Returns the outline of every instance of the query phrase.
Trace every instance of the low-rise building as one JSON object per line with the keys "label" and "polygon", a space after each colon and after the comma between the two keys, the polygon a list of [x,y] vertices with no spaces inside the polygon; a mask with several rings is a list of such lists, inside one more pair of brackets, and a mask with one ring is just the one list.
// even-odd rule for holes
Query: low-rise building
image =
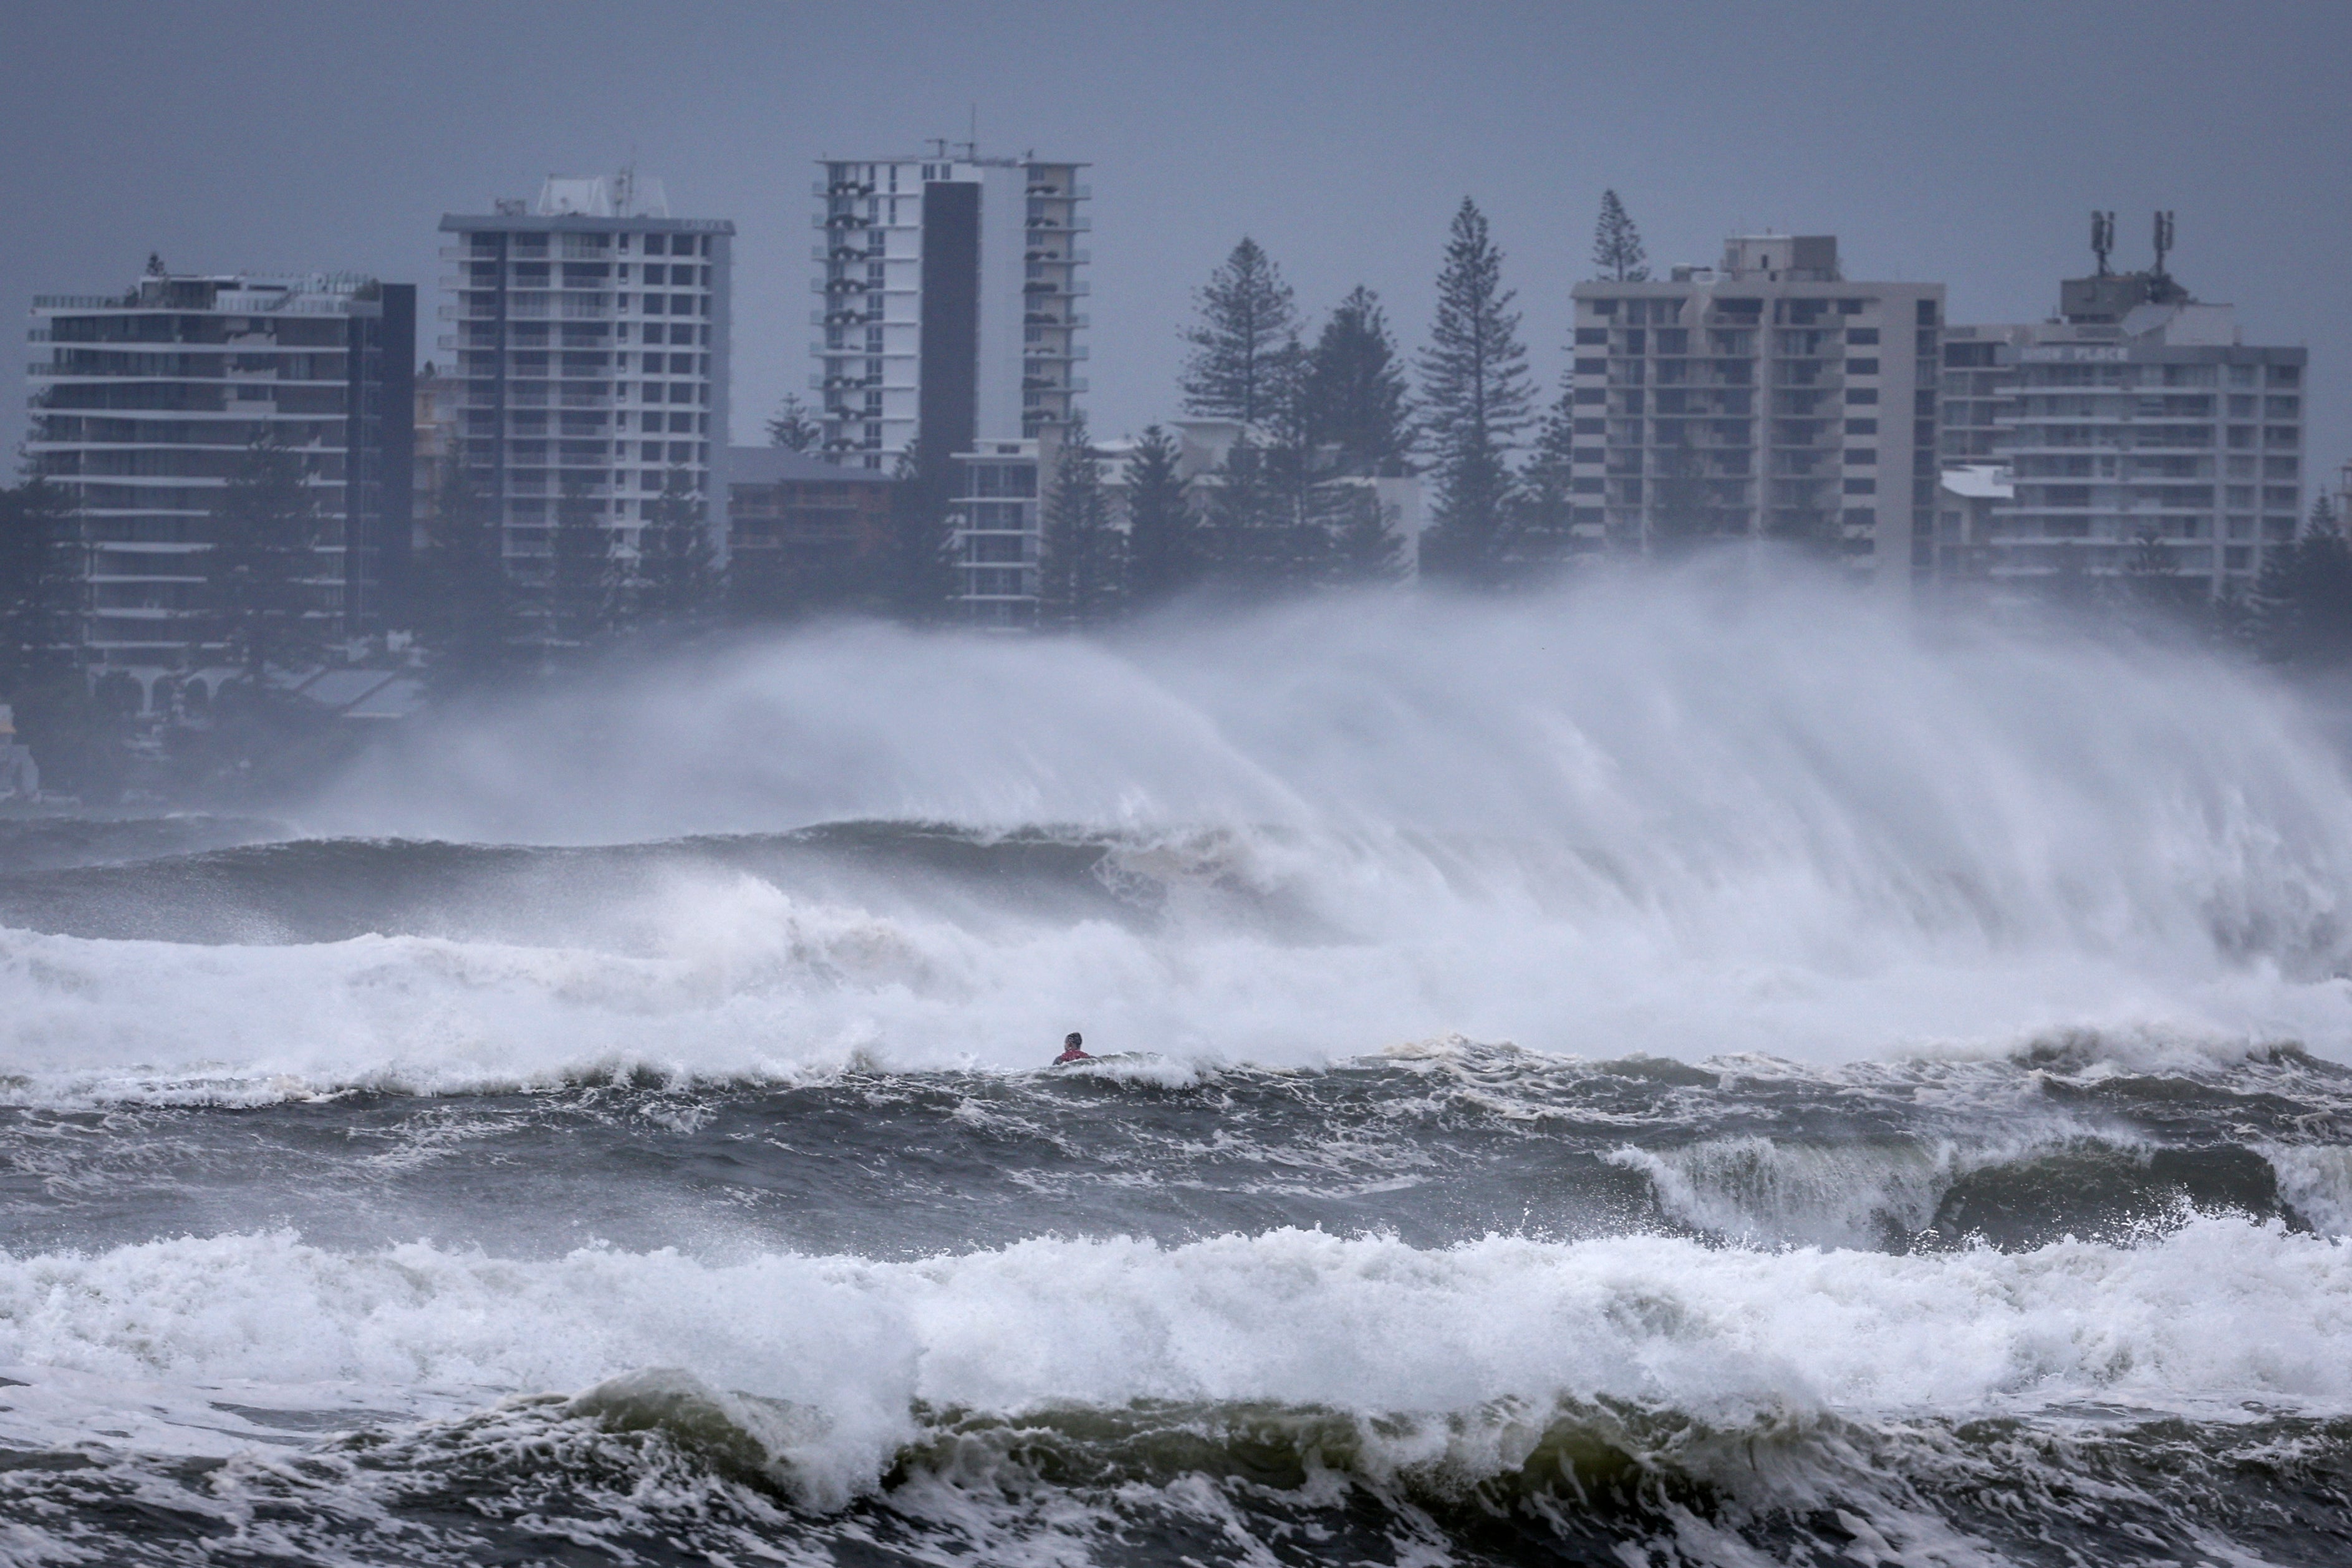
{"label": "low-rise building", "polygon": [[736,447],[728,456],[730,592],[734,614],[748,620],[779,619],[849,602],[875,575],[875,567],[889,548],[893,486],[887,476],[868,469],[839,466],[810,455],[775,447]]}

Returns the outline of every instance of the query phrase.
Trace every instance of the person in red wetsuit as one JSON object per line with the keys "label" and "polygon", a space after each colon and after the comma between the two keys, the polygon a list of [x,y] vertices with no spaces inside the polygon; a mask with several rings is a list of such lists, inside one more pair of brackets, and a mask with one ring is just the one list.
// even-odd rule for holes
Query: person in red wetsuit
{"label": "person in red wetsuit", "polygon": [[1082,1050],[1082,1035],[1074,1030],[1066,1036],[1063,1051],[1055,1061],[1055,1065],[1096,1060]]}

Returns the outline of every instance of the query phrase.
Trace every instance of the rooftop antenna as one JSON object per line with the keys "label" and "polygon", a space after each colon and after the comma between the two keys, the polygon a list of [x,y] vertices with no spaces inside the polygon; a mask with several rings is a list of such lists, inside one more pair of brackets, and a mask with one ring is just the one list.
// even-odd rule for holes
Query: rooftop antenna
{"label": "rooftop antenna", "polygon": [[2114,214],[2095,209],[2092,214],[2092,235],[2091,245],[2096,259],[2096,277],[2110,276],[2109,258],[2114,247]]}
{"label": "rooftop antenna", "polygon": [[625,217],[631,215],[635,193],[635,148],[633,143],[629,162],[622,167],[615,176],[614,197],[614,213],[616,216]]}
{"label": "rooftop antenna", "polygon": [[2165,274],[2167,255],[2174,246],[2174,214],[2168,210],[2158,210],[2154,215],[2153,232],[2155,258],[2154,271],[2160,276]]}

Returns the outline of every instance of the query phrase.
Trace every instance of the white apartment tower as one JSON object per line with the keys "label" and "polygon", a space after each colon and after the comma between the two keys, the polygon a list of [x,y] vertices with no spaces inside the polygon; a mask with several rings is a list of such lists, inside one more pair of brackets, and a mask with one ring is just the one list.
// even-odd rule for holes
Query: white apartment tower
{"label": "white apartment tower", "polygon": [[825,455],[836,463],[887,471],[919,442],[933,468],[982,444],[1034,440],[1068,423],[1086,383],[1073,373],[1087,351],[1076,342],[1087,319],[1076,308],[1088,290],[1077,274],[1090,258],[1076,242],[1088,227],[1077,162],[981,158],[972,145],[939,143],[932,156],[821,161],[824,176],[815,185],[819,308],[811,319],[822,334],[814,345]]}
{"label": "white apartment tower", "polygon": [[476,494],[499,518],[509,572],[526,585],[547,580],[558,517],[583,517],[613,532],[625,549],[666,486],[677,483],[709,503],[715,547],[724,550],[723,482],[712,470],[727,442],[732,223],[670,217],[657,186],[625,172],[614,180],[549,178],[535,206],[501,200],[491,215],[445,215],[439,227],[455,240],[440,253],[455,268],[443,281],[454,332],[439,340],[459,385],[456,461]]}
{"label": "white apartment tower", "polygon": [[1731,237],[1717,267],[1675,267],[1666,281],[1584,283],[1575,287],[1573,527],[1585,549],[1658,550],[1696,539],[1748,537],[1787,539],[1830,551],[1878,585],[1906,594],[1928,559],[1913,545],[1932,532],[1937,484],[1935,385],[1945,289],[1941,284],[1846,281],[1840,271],[1835,237],[1763,235]]}
{"label": "white apartment tower", "polygon": [[[2297,538],[2302,517],[2305,348],[2244,344],[2231,306],[2199,302],[2164,270],[2162,247],[2153,271],[2117,273],[2105,268],[2108,224],[2094,276],[2062,281],[2059,316],[2041,323],[1949,327],[1942,348],[1942,453],[1948,465],[2000,476],[2002,492],[1979,516],[1947,497],[1934,543],[1937,576],[1948,582],[1975,581],[1996,591],[2061,587],[2066,580],[2161,571],[2223,598],[2251,593],[2268,553]],[[2169,247],[2168,214],[2158,221],[2158,246]]]}

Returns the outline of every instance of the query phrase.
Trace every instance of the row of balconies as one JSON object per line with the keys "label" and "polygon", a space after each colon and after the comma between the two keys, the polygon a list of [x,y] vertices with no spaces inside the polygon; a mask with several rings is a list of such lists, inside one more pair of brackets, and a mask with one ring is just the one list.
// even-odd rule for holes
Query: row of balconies
{"label": "row of balconies", "polygon": [[159,382],[188,382],[239,388],[264,385],[274,388],[340,388],[349,385],[347,377],[300,379],[271,372],[172,371],[129,371],[68,368],[36,361],[24,367],[28,379],[40,382],[89,381]]}

